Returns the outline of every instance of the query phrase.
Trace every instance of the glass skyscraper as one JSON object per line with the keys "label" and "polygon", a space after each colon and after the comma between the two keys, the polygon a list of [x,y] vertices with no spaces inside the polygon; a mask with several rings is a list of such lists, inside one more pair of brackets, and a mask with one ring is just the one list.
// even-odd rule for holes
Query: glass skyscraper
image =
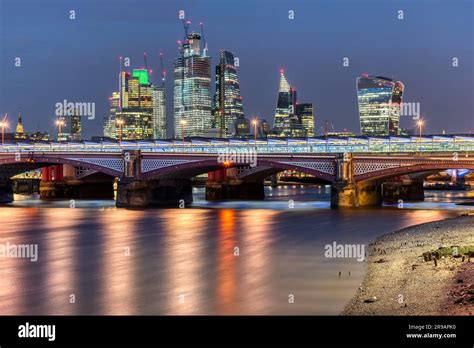
{"label": "glass skyscraper", "polygon": [[274,121],[274,125],[273,130],[270,135],[276,137],[299,137],[314,136],[314,124],[313,105],[310,103],[297,104],[297,92],[287,81],[283,70],[281,70],[277,104]]}
{"label": "glass skyscraper", "polygon": [[368,136],[380,136],[399,135],[400,109],[404,88],[403,82],[395,81],[385,77],[363,75],[357,78],[357,89],[361,134]]}
{"label": "glass skyscraper", "polygon": [[307,137],[312,137],[315,135],[314,130],[314,113],[313,104],[311,103],[303,103],[301,104],[297,104],[296,107],[296,112],[304,130],[306,138]]}
{"label": "glass skyscraper", "polygon": [[181,56],[175,59],[174,66],[174,134],[175,138],[180,138],[182,134],[182,127],[184,127],[184,136],[204,136],[204,129],[210,129],[212,125],[212,101],[211,90],[210,57],[201,52],[201,35],[197,33],[191,33],[180,46]]}
{"label": "glass skyscraper", "polygon": [[291,135],[291,124],[296,116],[296,90],[292,88],[286,79],[283,69],[280,72],[280,80],[279,84],[277,104],[274,118],[273,133],[277,136],[285,137]]}
{"label": "glass skyscraper", "polygon": [[166,102],[166,91],[164,85],[160,87],[153,87],[152,94],[153,111],[154,131],[154,139],[166,139],[167,137]]}
{"label": "glass skyscraper", "polygon": [[[216,68],[215,82],[216,90],[214,98],[214,116],[215,128],[220,129],[221,137],[226,137],[236,133],[236,121],[244,119],[244,114],[242,100],[240,93],[240,85],[237,73],[237,70],[234,64],[234,56],[230,51],[221,50],[220,55],[220,61]],[[242,121],[238,124],[243,125],[245,121]]]}

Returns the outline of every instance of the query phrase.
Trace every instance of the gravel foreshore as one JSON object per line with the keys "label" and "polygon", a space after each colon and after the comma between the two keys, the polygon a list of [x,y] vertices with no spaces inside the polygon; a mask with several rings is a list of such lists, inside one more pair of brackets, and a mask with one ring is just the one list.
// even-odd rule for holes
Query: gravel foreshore
{"label": "gravel foreshore", "polygon": [[[366,276],[357,293],[344,309],[341,315],[474,315],[474,255],[452,257],[458,251],[452,247],[474,247],[474,216],[462,216],[458,217],[414,226],[380,237],[368,246],[369,256]],[[453,249],[453,253],[445,254]]]}

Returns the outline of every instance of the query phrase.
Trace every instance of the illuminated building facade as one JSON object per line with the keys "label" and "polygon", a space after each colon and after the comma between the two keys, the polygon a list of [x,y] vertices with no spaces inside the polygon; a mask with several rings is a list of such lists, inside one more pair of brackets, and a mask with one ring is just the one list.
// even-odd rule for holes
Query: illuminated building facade
{"label": "illuminated building facade", "polygon": [[[214,98],[214,120],[216,128],[221,129],[221,137],[227,137],[237,133],[236,126],[236,120],[244,118],[244,114],[242,100],[240,93],[240,85],[234,60],[234,55],[230,52],[221,49],[220,56],[220,61],[216,68],[215,82],[216,90]],[[242,126],[242,122],[238,123]]]}
{"label": "illuminated building facade", "polygon": [[[154,110],[154,106],[160,104],[156,99],[160,93],[155,93],[155,89],[150,82],[148,69],[133,69],[132,72],[121,72],[119,84],[120,88],[120,92],[114,92],[109,99],[110,103],[110,114],[104,125],[104,135],[112,138],[125,140],[140,139],[153,139],[155,136],[155,115],[158,113]],[[120,127],[117,121],[121,122]]]}
{"label": "illuminated building facade", "polygon": [[291,136],[291,125],[292,121],[294,122],[296,107],[296,90],[292,88],[286,79],[283,69],[280,72],[280,79],[279,86],[277,103],[274,120],[273,132],[275,136],[280,137],[284,137]]}
{"label": "illuminated building facade", "polygon": [[166,91],[164,86],[159,87],[153,87],[152,94],[153,119],[154,137],[156,139],[165,139],[167,138],[166,101]]}
{"label": "illuminated building facade", "polygon": [[116,115],[120,110],[119,106],[120,104],[120,93],[118,92],[113,92],[111,98],[110,96],[109,101],[110,111],[109,116],[104,118],[104,136],[106,137],[115,138],[116,134]]}
{"label": "illuminated building facade", "polygon": [[212,101],[211,90],[210,57],[206,55],[204,50],[201,54],[201,35],[197,33],[190,33],[180,47],[181,56],[175,59],[174,64],[174,98],[173,102],[174,120],[174,135],[176,139],[181,137],[183,127],[185,136],[204,136],[204,130],[212,128]]}
{"label": "illuminated building facade", "polygon": [[274,125],[273,130],[269,136],[274,137],[299,137],[314,136],[314,122],[313,105],[310,103],[297,104],[297,94],[296,89],[289,85],[283,70],[281,70],[277,104],[274,120]]}
{"label": "illuminated building facade", "polygon": [[372,76],[364,75],[357,78],[357,91],[360,121],[360,129],[362,135],[371,136],[377,136],[400,135],[400,130],[399,126],[400,118],[400,108],[404,89],[404,85],[399,81],[394,81],[391,79],[379,76]]}
{"label": "illuminated building facade", "polygon": [[77,111],[73,111],[71,115],[67,115],[58,117],[58,120],[63,122],[63,125],[61,127],[61,132],[58,132],[58,141],[78,141],[82,140],[82,130],[81,117]]}
{"label": "illuminated building facade", "polygon": [[299,119],[303,129],[306,137],[311,137],[315,136],[314,129],[315,125],[314,120],[314,113],[313,104],[311,103],[304,103],[300,104],[296,104],[296,111],[298,118]]}
{"label": "illuminated building facade", "polygon": [[14,138],[17,139],[26,139],[27,137],[24,131],[24,127],[23,126],[21,113],[19,113],[18,118],[18,120],[15,133],[14,134]]}

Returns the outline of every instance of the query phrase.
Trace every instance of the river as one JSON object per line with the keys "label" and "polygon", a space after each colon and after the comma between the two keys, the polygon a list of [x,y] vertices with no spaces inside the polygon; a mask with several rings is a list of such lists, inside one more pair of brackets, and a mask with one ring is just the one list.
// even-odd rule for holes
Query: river
{"label": "river", "polygon": [[427,191],[425,202],[366,209],[330,210],[328,188],[294,185],[266,189],[267,200],[258,202],[205,202],[202,189],[195,189],[193,206],[182,209],[156,209],[138,210],[116,209],[113,201],[75,201],[75,208],[70,208],[70,201],[46,202],[28,198],[0,207],[0,243],[38,245],[38,261],[8,257],[0,258],[0,315],[107,314],[218,314],[338,314],[353,295],[364,278],[365,263],[353,258],[325,258],[325,245],[335,242],[339,244],[368,244],[376,237],[408,226],[455,216],[464,211],[474,211],[474,206],[460,206],[455,204],[473,196],[474,191]]}

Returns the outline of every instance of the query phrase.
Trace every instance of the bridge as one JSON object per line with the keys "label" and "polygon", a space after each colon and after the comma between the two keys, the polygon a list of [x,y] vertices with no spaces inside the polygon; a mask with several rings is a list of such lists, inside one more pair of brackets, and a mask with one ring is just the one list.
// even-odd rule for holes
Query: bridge
{"label": "bridge", "polygon": [[94,142],[7,143],[0,146],[0,202],[11,202],[13,195],[11,189],[11,177],[30,170],[52,166],[64,165],[82,168],[82,177],[96,173],[118,180],[116,205],[127,207],[160,206],[177,206],[181,203],[188,204],[192,203],[192,179],[199,175],[208,173],[206,188],[206,199],[264,199],[263,182],[265,178],[285,170],[291,170],[308,174],[331,186],[331,207],[356,207],[380,204],[383,199],[399,200],[423,197],[423,178],[433,173],[451,169],[463,169],[474,170],[474,135],[441,136],[368,138],[364,137],[342,138],[325,138],[249,140],[196,139],[161,141]]}

